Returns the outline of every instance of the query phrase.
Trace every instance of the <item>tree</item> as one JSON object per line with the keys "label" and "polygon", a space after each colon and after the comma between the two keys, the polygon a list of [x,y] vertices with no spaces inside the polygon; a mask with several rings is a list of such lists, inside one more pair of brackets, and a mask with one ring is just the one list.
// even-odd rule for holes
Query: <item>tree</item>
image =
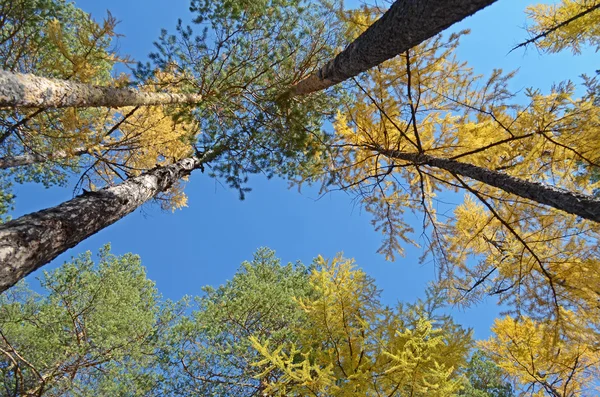
{"label": "tree", "polygon": [[465,375],[469,381],[465,387],[459,394],[459,396],[472,397],[515,397],[513,388],[511,384],[508,380],[508,375],[480,350],[475,350],[471,356],[465,370]]}
{"label": "tree", "polygon": [[554,397],[593,395],[598,393],[597,379],[600,374],[600,357],[595,334],[576,312],[565,312],[564,317],[569,323],[557,328],[555,324],[544,321],[537,321],[527,317],[516,319],[509,317],[497,319],[492,329],[493,335],[489,340],[480,342],[480,346],[489,354],[499,366],[514,378],[524,391],[533,395],[545,394]]}
{"label": "tree", "polygon": [[182,317],[172,328],[168,337],[168,347],[161,368],[168,375],[163,388],[164,395],[188,396],[193,395],[244,396],[262,396],[266,382],[275,380],[282,375],[274,372],[268,377],[257,377],[263,371],[251,364],[259,359],[259,354],[252,348],[249,336],[266,339],[276,344],[297,340],[297,330],[301,328],[305,320],[304,315],[292,298],[310,296],[312,292],[308,279],[308,270],[301,263],[282,265],[272,250],[261,248],[256,251],[252,261],[243,263],[232,279],[217,288],[203,287],[204,295],[195,299],[196,309],[188,316]]}
{"label": "tree", "polygon": [[[138,176],[142,171],[191,155],[190,141],[196,132],[191,124],[173,121],[172,110],[164,106],[136,107],[117,111],[94,109],[50,109],[48,103],[39,100],[52,100],[47,82],[57,85],[57,81],[12,72],[32,72],[61,78],[60,84],[69,88],[67,96],[64,90],[57,94],[60,100],[73,100],[74,87],[89,88],[85,93],[95,92],[96,100],[99,93],[118,93],[141,98],[147,103],[149,97],[159,97],[164,101],[181,100],[185,95],[170,92],[166,86],[161,93],[155,92],[158,85],[168,86],[169,75],[164,72],[141,88],[142,92],[122,87],[129,82],[122,76],[113,80],[110,71],[115,62],[128,62],[126,58],[118,57],[108,49],[114,34],[116,21],[110,14],[102,24],[95,23],[87,14],[70,3],[52,0],[21,0],[0,2],[3,12],[1,32],[3,38],[0,50],[5,57],[4,68],[11,70],[2,72],[2,88],[9,98],[21,90],[23,81],[34,84],[38,91],[28,93],[28,98],[37,101],[38,109],[28,110],[26,105],[3,110],[0,141],[0,175],[5,182],[4,207],[7,211],[11,203],[10,184],[33,181],[49,186],[56,183],[64,184],[69,174],[82,171],[81,178],[75,189],[84,188],[91,190],[129,176]],[[176,190],[162,196],[165,207],[177,208],[184,202],[185,196]],[[187,95],[187,99],[199,99],[193,95]],[[94,87],[89,84],[102,84],[104,87]]]}
{"label": "tree", "polygon": [[[96,120],[82,135],[91,139],[68,150],[68,157],[81,153],[91,154],[92,163],[81,177],[90,190],[98,190],[90,194],[86,193],[57,207],[26,216],[2,226],[5,248],[0,263],[3,290],[88,236],[109,225],[161,193],[167,195],[177,206],[185,202],[181,195],[175,194],[176,201],[168,190],[195,169],[211,168],[211,176],[224,178],[229,185],[239,191],[242,198],[249,189],[245,185],[249,174],[262,172],[269,177],[275,175],[290,176],[315,157],[316,143],[324,139],[320,124],[326,109],[332,104],[321,95],[282,107],[276,104],[276,96],[292,80],[297,67],[308,70],[323,56],[327,56],[333,38],[327,35],[312,37],[311,32],[326,31],[322,8],[299,1],[272,1],[242,12],[235,3],[193,2],[197,23],[208,23],[211,29],[195,37],[190,27],[178,26],[178,36],[163,35],[152,58],[155,66],[141,65],[136,73],[140,81],[153,82],[150,88],[198,93],[204,100],[193,109],[164,110],[180,128],[181,133],[168,135],[168,142],[183,142],[183,145],[165,145],[159,130],[151,133],[149,138],[140,139],[140,134],[147,134],[147,127],[129,134],[127,129],[138,116],[136,107],[124,115],[109,113],[108,120],[118,117],[122,119],[105,132],[106,116]],[[144,112],[144,119],[152,118],[152,109]],[[124,179],[120,184],[114,185],[116,179]],[[58,224],[74,226],[54,228]]]}
{"label": "tree", "polygon": [[[567,278],[565,282],[573,284],[567,292],[579,297],[586,304],[560,305],[559,322],[536,315],[528,316],[517,312],[515,316],[496,320],[491,338],[479,344],[493,359],[500,366],[516,380],[521,389],[526,392],[549,395],[555,397],[596,394],[600,365],[597,342],[598,328],[598,311],[588,311],[587,300],[597,299],[598,291],[586,294],[587,285],[575,283],[577,278],[593,280],[589,285],[596,282],[598,255],[588,257],[574,250],[569,255],[583,257],[579,264],[567,270],[576,273],[574,278]],[[533,37],[525,42],[521,46],[533,43],[543,51],[556,52],[569,48],[577,55],[584,44],[598,45],[598,21],[600,17],[599,3],[595,1],[587,2],[564,1],[554,6],[541,5],[529,8],[528,12],[534,22],[530,30]],[[596,79],[582,75],[590,107],[597,112],[599,91]],[[597,184],[598,178],[597,155],[589,152],[594,163],[580,161],[581,176]],[[573,129],[579,139],[586,139],[586,128]],[[571,247],[567,244],[563,249]]]}
{"label": "tree", "polygon": [[432,294],[428,300],[406,305],[400,304],[394,311],[380,303],[374,281],[363,272],[354,268],[353,261],[338,256],[329,262],[318,256],[309,281],[317,294],[296,300],[305,313],[306,320],[298,331],[299,339],[276,345],[253,334],[251,342],[264,358],[256,364],[262,368],[261,378],[281,371],[284,375],[269,382],[266,391],[269,395],[301,396],[310,395],[345,396],[358,395],[373,396],[377,395],[447,396],[455,394],[463,387],[463,379],[457,370],[464,365],[471,342],[470,332],[455,324],[450,317],[437,315],[439,300]]}
{"label": "tree", "polygon": [[600,200],[592,196],[576,192],[566,191],[536,182],[513,177],[504,173],[447,158],[434,157],[429,155],[392,150],[376,146],[371,149],[393,159],[433,167],[447,171],[458,176],[466,177],[500,189],[504,191],[535,202],[553,207],[573,215],[600,223]]}
{"label": "tree", "polygon": [[54,207],[21,217],[0,226],[0,249],[2,253],[0,260],[0,292],[6,290],[28,274],[36,270],[79,242],[130,213],[159,193],[167,191],[172,185],[188,175],[194,170],[218,156],[220,152],[211,152],[200,158],[186,158],[174,164],[157,168],[139,176],[131,178],[120,184],[93,192],[85,192],[71,200]]}
{"label": "tree", "polygon": [[[507,88],[511,75],[496,70],[486,82],[475,78],[467,66],[452,56],[460,34],[444,39],[437,37],[355,79],[351,100],[338,115],[335,126],[338,141],[329,149],[330,168],[321,177],[326,189],[331,185],[355,192],[375,218],[373,224],[387,236],[380,251],[390,256],[402,250],[401,241],[412,243],[412,229],[403,216],[409,211],[423,214],[423,230],[429,233],[425,241],[440,269],[440,279],[452,303],[469,304],[488,294],[497,296],[508,307],[513,317],[497,324],[494,337],[484,347],[494,362],[510,375],[516,377],[523,390],[557,396],[587,393],[597,381],[598,295],[599,253],[597,244],[600,230],[598,224],[554,209],[543,205],[544,201],[513,191],[505,182],[499,183],[463,171],[467,169],[492,175],[499,180],[515,178],[532,188],[540,182],[568,194],[585,194],[594,212],[600,208],[596,202],[598,164],[597,129],[599,117],[597,81],[584,75],[582,85],[584,93],[577,98],[575,84],[567,82],[557,84],[546,94],[534,89],[526,90],[524,104]],[[574,29],[563,37],[561,29],[576,25],[565,24],[554,30],[545,18],[539,17],[547,37],[559,37],[575,46],[592,41],[594,23],[580,35]],[[580,12],[582,8],[567,2],[556,8],[557,22],[572,20],[573,24],[594,21],[600,11],[593,9],[584,15],[563,15],[561,11]],[[354,34],[373,17],[368,9],[349,17],[349,34]],[[444,203],[456,199],[452,191],[465,193],[465,200],[454,208]],[[541,6],[532,10],[535,15],[545,15]]]}
{"label": "tree", "polygon": [[118,396],[178,396],[201,395],[238,396],[290,395],[305,395],[310,389],[317,395],[428,395],[450,396],[456,394],[477,397],[512,397],[510,385],[505,382],[501,370],[476,351],[466,364],[467,355],[472,344],[469,331],[455,324],[449,316],[438,314],[444,300],[437,289],[429,288],[425,299],[412,304],[400,304],[394,309],[382,306],[373,280],[340,256],[328,263],[319,256],[309,268],[299,263],[282,265],[272,250],[263,247],[257,250],[252,261],[243,263],[231,279],[216,289],[206,285],[191,311],[189,296],[176,303],[162,300],[153,282],[147,279],[139,257],[132,254],[113,256],[108,245],[101,249],[96,264],[88,252],[41,277],[42,293],[32,292],[22,281],[0,297],[0,387],[6,395],[29,396],[105,395]]}
{"label": "tree", "polygon": [[110,254],[110,245],[100,249],[97,265],[92,259],[89,251],[51,272],[45,272],[41,279],[42,293],[33,292],[22,282],[0,297],[0,388],[5,396],[113,395],[143,396],[155,388],[159,381],[158,374],[152,370],[163,332],[167,331],[180,308],[160,301],[160,297],[153,282],[147,279],[139,257],[130,253],[119,257]]}
{"label": "tree", "polygon": [[[190,312],[187,298],[178,303],[163,302],[152,281],[147,279],[139,257],[129,254],[119,257],[111,255],[108,244],[100,251],[98,265],[94,264],[89,252],[43,276],[42,287],[48,292],[39,295],[20,283],[4,293],[0,301],[0,385],[7,395],[61,396],[66,395],[166,396],[211,395],[250,396],[262,395],[267,380],[254,378],[262,371],[251,364],[259,358],[259,353],[253,350],[248,337],[252,335],[278,343],[296,340],[296,331],[304,321],[304,314],[292,298],[310,296],[313,292],[308,279],[308,269],[299,263],[282,266],[273,251],[266,248],[258,249],[251,262],[244,262],[231,280],[218,288],[204,287],[204,295],[195,298],[196,308]],[[273,373],[270,380],[278,379]]]}
{"label": "tree", "polygon": [[392,5],[383,15],[333,59],[329,61],[321,68],[296,84],[290,90],[288,95],[304,95],[324,89],[356,76],[406,51],[439,33],[453,24],[469,16],[495,2],[495,0],[418,1],[408,0],[397,0]]}
{"label": "tree", "polygon": [[[519,180],[531,190],[541,182],[565,194],[585,194],[592,212],[600,208],[592,195],[597,186],[590,183],[590,170],[598,169],[596,127],[599,114],[594,90],[590,90],[580,98],[575,98],[573,83],[558,84],[546,95],[533,89],[526,92],[527,104],[516,104],[506,85],[511,76],[496,71],[487,82],[477,79],[466,65],[452,55],[463,32],[444,39],[437,37],[355,79],[352,99],[338,115],[335,126],[338,141],[324,154],[331,160],[328,171],[320,176],[322,182],[354,192],[374,216],[374,224],[386,237],[380,251],[390,257],[402,250],[401,241],[411,243],[413,227],[405,221],[404,214],[409,211],[423,214],[423,229],[432,233],[425,241],[441,270],[440,275],[454,303],[473,302],[485,294],[495,294],[519,311],[541,318],[559,318],[562,307],[588,311],[595,324],[599,318],[596,288],[598,269],[598,224],[547,207],[515,195],[506,182]],[[368,10],[351,15],[348,34],[356,34],[373,17]],[[449,191],[466,193],[465,201],[454,208],[454,217],[447,216],[452,208],[446,204]],[[465,173],[466,169],[489,173],[495,181]],[[446,195],[436,205],[437,195]],[[444,215],[438,216],[437,205]]]}
{"label": "tree", "polygon": [[49,79],[29,74],[23,74],[0,71],[0,106],[6,107],[35,108],[89,107],[112,107],[157,105],[183,103],[196,103],[201,101],[202,97],[197,94],[173,93],[161,93],[141,92],[131,89],[93,86],[74,82]]}
{"label": "tree", "polygon": [[[2,0],[0,4],[0,68],[6,71],[21,73],[37,73],[48,77],[65,79],[85,83],[106,84],[111,81],[110,70],[117,59],[109,50],[116,20],[110,16],[100,25],[71,3],[52,0]],[[83,146],[89,134],[83,134],[90,122],[101,115],[96,111],[88,111],[4,108],[0,112],[0,157],[7,158],[36,155],[48,159],[56,150]],[[78,163],[65,155],[60,161],[48,161],[0,172],[2,191],[0,206],[0,215],[4,216],[12,207],[14,200],[11,190],[11,184],[33,181],[49,186],[66,183],[67,174]]]}
{"label": "tree", "polygon": [[[142,82],[140,90],[134,90],[126,76],[110,77],[110,70],[116,62],[129,62],[127,58],[119,57],[109,50],[116,22],[110,14],[101,26],[87,14],[68,3],[51,0],[19,0],[20,6],[28,10],[24,15],[10,2],[1,3],[6,9],[3,31],[11,40],[4,41],[2,49],[8,60],[7,67],[14,72],[32,72],[63,79],[53,80],[2,71],[4,92],[10,97],[22,90],[21,82],[32,83],[38,91],[28,91],[28,98],[41,108],[29,111],[25,108],[33,103],[21,103],[19,107],[5,111],[6,129],[0,139],[0,167],[8,180],[42,182],[47,186],[56,182],[64,182],[70,173],[82,173],[75,189],[95,190],[99,187],[139,174],[158,165],[169,164],[194,153],[190,144],[198,132],[193,123],[174,120],[172,106],[146,106],[159,98],[161,103],[185,100],[198,102],[200,95],[180,93],[172,83],[174,79],[168,71],[157,73],[153,79]],[[114,100],[115,93],[121,102],[126,99],[141,105],[118,110],[98,109],[53,109],[47,107],[54,105],[65,106],[64,100],[72,100],[83,91],[88,95],[93,94],[96,102],[87,104],[99,105],[98,101]],[[166,208],[178,208],[186,199],[179,188],[159,198]],[[48,83],[61,88],[52,95]],[[61,103],[48,103],[52,99]],[[29,113],[22,118],[21,112]],[[38,92],[43,85],[43,93]]]}

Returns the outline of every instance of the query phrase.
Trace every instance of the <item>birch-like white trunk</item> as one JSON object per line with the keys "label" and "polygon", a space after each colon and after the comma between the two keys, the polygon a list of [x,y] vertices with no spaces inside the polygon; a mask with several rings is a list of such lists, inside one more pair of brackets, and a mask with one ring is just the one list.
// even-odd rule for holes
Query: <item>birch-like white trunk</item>
{"label": "birch-like white trunk", "polygon": [[23,166],[30,165],[38,163],[42,163],[48,161],[48,158],[39,154],[29,153],[30,154],[25,154],[13,156],[0,157],[0,169],[6,169]]}
{"label": "birch-like white trunk", "polygon": [[298,83],[289,90],[289,96],[304,95],[325,89],[355,76],[415,46],[432,37],[454,24],[495,2],[497,0],[397,0],[386,13],[340,53],[317,71]]}
{"label": "birch-like white trunk", "polygon": [[600,223],[600,199],[580,193],[563,190],[537,182],[524,180],[493,170],[454,160],[416,153],[408,153],[392,150],[376,149],[381,153],[391,158],[403,160],[416,164],[425,165],[445,170],[455,174],[473,179],[526,199],[596,222]]}
{"label": "birch-like white trunk", "polygon": [[109,107],[140,106],[166,104],[199,103],[202,99],[201,95],[195,94],[188,94],[144,92],[129,88],[117,88],[96,86],[62,80],[50,79],[29,74],[14,73],[0,70],[0,107],[53,108],[76,107]]}
{"label": "birch-like white trunk", "polygon": [[165,191],[177,181],[205,163],[214,159],[219,155],[219,151],[210,151],[200,159],[195,157],[183,159],[171,165],[156,168],[136,177],[128,179],[120,184],[93,192],[85,193],[57,206],[23,216],[0,226],[0,293],[11,287],[25,276],[46,264],[68,249],[127,215],[158,194]]}
{"label": "birch-like white trunk", "polygon": [[80,156],[84,154],[88,153],[87,149],[74,150],[70,155],[63,151],[57,151],[49,155],[43,155],[35,153],[28,153],[19,155],[0,157],[0,169],[6,169],[25,166],[42,163],[51,162],[59,162],[62,160],[72,157]]}

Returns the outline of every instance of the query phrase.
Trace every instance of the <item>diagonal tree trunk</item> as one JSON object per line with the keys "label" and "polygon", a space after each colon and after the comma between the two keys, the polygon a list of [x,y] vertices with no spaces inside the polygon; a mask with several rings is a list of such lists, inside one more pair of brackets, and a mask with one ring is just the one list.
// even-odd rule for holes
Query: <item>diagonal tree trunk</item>
{"label": "diagonal tree trunk", "polygon": [[103,106],[108,107],[139,106],[163,104],[190,103],[197,103],[202,100],[202,96],[197,94],[156,93],[150,92],[144,92],[128,88],[117,88],[96,86],[62,80],[44,78],[29,74],[12,73],[0,70],[0,107],[24,107],[47,108],[82,107],[98,107]]}
{"label": "diagonal tree trunk", "polygon": [[158,194],[167,190],[178,180],[205,164],[217,158],[223,150],[216,148],[199,158],[195,157],[183,159],[171,165],[156,168],[136,177],[128,179],[120,184],[93,192],[85,193],[57,206],[23,216],[0,226],[0,293],[11,287],[22,278],[49,262],[59,255],[80,242],[127,215]]}
{"label": "diagonal tree trunk", "polygon": [[495,2],[497,0],[397,0],[386,13],[340,53],[317,71],[298,83],[289,90],[289,96],[304,95],[322,90],[355,76],[419,44],[425,40],[439,33],[453,24],[469,16]]}
{"label": "diagonal tree trunk", "polygon": [[390,158],[408,161],[417,165],[425,165],[445,170],[452,173],[470,178],[500,189],[504,191],[554,208],[596,222],[600,223],[600,199],[583,194],[559,189],[536,182],[520,179],[500,172],[450,159],[436,157],[424,154],[404,152],[379,148],[373,149]]}

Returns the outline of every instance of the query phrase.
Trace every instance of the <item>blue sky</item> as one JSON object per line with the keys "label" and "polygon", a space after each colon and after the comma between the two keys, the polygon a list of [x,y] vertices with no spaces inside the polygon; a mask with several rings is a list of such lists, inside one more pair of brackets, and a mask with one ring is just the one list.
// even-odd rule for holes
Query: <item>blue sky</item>
{"label": "blue sky", "polygon": [[[147,206],[95,235],[58,258],[44,269],[58,266],[71,257],[87,250],[95,251],[109,241],[114,254],[133,252],[140,255],[151,279],[155,280],[160,291],[166,298],[178,299],[185,295],[197,295],[201,293],[200,287],[207,284],[219,285],[232,276],[242,261],[249,259],[258,247],[267,246],[275,250],[283,262],[300,260],[308,264],[318,253],[328,258],[343,250],[346,257],[355,258],[359,266],[375,278],[386,303],[392,304],[398,300],[409,301],[421,296],[427,281],[434,278],[436,269],[431,262],[420,264],[421,249],[407,247],[406,256],[392,263],[375,253],[382,239],[370,223],[371,219],[347,193],[335,192],[320,198],[317,189],[289,190],[285,181],[254,176],[249,183],[252,188],[245,201],[239,201],[237,192],[223,187],[218,182],[198,172],[192,175],[186,189],[189,199],[189,207],[174,213],[163,212],[156,206]],[[532,86],[547,91],[552,83],[591,73],[600,66],[600,55],[588,50],[584,56],[573,57],[568,52],[556,55],[541,54],[533,48],[508,53],[513,46],[527,38],[524,8],[530,1],[502,0],[455,26],[451,30],[471,29],[471,34],[464,38],[458,52],[459,58],[468,62],[478,73],[487,75],[495,68],[520,71],[512,83],[512,89],[519,90]],[[118,40],[119,53],[129,55],[144,62],[162,28],[173,31],[178,18],[189,20],[188,2],[184,0],[161,1],[157,0],[76,0],[77,5],[98,19],[106,15],[107,8],[120,22],[117,31],[125,36]],[[17,206],[14,217],[58,204],[71,198],[73,187],[44,189],[36,185],[16,186]],[[476,337],[485,338],[498,309],[492,300],[463,311],[453,311],[459,323],[475,328]],[[414,218],[415,228],[419,230],[420,218]]]}

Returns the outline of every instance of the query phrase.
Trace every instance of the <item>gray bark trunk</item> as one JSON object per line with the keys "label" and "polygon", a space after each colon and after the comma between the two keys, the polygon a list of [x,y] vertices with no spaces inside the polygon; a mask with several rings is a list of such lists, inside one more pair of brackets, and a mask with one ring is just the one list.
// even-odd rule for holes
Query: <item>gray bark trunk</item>
{"label": "gray bark trunk", "polygon": [[404,160],[412,163],[431,166],[473,179],[526,199],[534,201],[592,221],[600,223],[600,199],[595,198],[584,194],[563,190],[532,181],[525,180],[504,174],[500,172],[453,160],[415,153],[407,153],[390,150],[377,150],[381,153],[391,158]]}
{"label": "gray bark trunk", "polygon": [[128,88],[121,89],[95,86],[67,81],[40,77],[30,74],[13,73],[0,70],[0,107],[24,107],[47,108],[80,107],[98,107],[103,106],[108,107],[139,106],[163,104],[190,103],[197,103],[201,101],[201,95],[193,94],[182,94],[143,92]]}
{"label": "gray bark trunk", "polygon": [[187,158],[168,166],[156,168],[113,187],[108,187],[95,192],[85,193],[57,206],[23,216],[0,226],[0,293],[12,286],[22,278],[49,262],[62,253],[92,235],[122,218],[161,192],[166,191],[174,182],[187,175],[204,163],[209,162],[218,156],[218,151],[211,151],[201,158]]}
{"label": "gray bark trunk", "polygon": [[[69,157],[66,152],[58,151],[48,156],[35,153],[30,153],[14,156],[0,157],[0,169],[5,169],[24,166],[51,161],[58,161]],[[81,149],[73,152],[71,156],[80,156],[87,153],[87,150]]]}
{"label": "gray bark trunk", "polygon": [[298,83],[290,89],[289,96],[304,95],[325,89],[357,75],[417,45],[439,33],[453,24],[469,16],[495,2],[497,0],[397,0],[385,14],[333,59],[317,71]]}
{"label": "gray bark trunk", "polygon": [[32,154],[25,154],[21,155],[4,157],[0,158],[0,169],[6,169],[16,167],[29,165],[48,161],[47,157],[37,154],[30,153]]}

